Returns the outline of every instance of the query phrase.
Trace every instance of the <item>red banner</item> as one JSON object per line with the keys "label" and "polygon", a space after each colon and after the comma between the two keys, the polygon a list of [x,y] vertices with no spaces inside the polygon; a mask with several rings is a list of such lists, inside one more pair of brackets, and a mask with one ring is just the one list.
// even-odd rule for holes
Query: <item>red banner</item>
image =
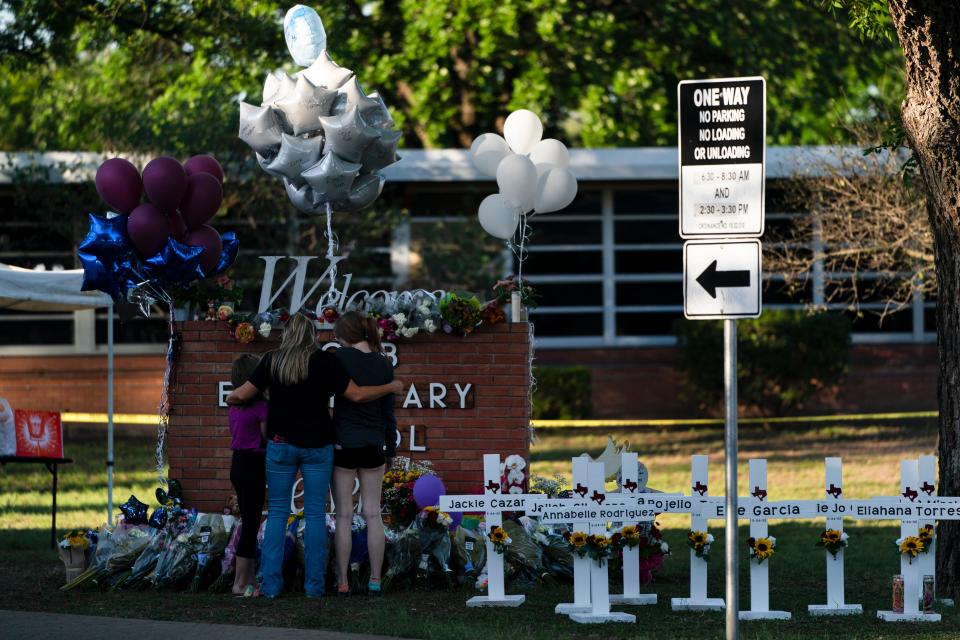
{"label": "red banner", "polygon": [[16,456],[24,457],[63,458],[63,445],[60,415],[58,412],[51,412],[17,409],[14,411],[15,417],[16,443]]}

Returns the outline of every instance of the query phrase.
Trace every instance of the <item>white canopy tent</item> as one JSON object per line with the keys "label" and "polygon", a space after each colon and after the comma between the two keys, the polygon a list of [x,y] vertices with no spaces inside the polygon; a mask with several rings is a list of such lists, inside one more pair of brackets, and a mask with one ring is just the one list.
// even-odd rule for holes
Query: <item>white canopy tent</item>
{"label": "white canopy tent", "polygon": [[33,312],[51,312],[72,311],[105,307],[108,309],[107,335],[108,348],[107,353],[107,513],[108,520],[112,525],[113,503],[114,425],[114,334],[113,301],[108,295],[98,291],[82,292],[83,270],[38,271],[21,268],[0,263],[0,309]]}

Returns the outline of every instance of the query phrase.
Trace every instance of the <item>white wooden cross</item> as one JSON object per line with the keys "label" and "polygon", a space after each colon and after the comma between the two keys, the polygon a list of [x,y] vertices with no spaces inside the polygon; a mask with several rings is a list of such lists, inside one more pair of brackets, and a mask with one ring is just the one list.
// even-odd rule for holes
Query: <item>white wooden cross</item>
{"label": "white wooden cross", "polygon": [[[637,605],[657,604],[657,594],[640,594],[640,549],[627,547],[623,549],[623,594],[610,594],[609,599],[611,603]],[[633,496],[645,491],[648,478],[647,468],[639,462],[638,455],[634,452],[621,452],[620,493],[624,496]],[[639,525],[640,521],[624,521],[622,526]]]}
{"label": "white wooden cross", "polygon": [[[637,618],[632,614],[610,611],[610,602],[608,576],[609,562],[598,563],[590,559],[590,579],[591,609],[587,612],[574,612],[569,615],[570,619],[580,623],[635,622]],[[605,470],[603,462],[589,462],[587,472],[588,483],[587,488],[591,499],[606,495],[604,484],[605,480]],[[588,533],[595,535],[606,535],[606,527],[607,519],[594,519],[590,520]],[[601,498],[601,505],[606,500]]]}
{"label": "white wooden cross", "polygon": [[[574,601],[569,603],[560,603],[555,606],[555,613],[567,615],[576,612],[586,612],[591,610],[590,569],[591,559],[586,557],[582,558],[573,555],[574,583]],[[587,495],[589,458],[583,457],[573,457],[572,462],[572,489],[574,496],[583,498]],[[573,530],[586,531],[589,525],[587,521],[578,520],[572,522]]]}
{"label": "white wooden cross", "polygon": [[[539,494],[500,494],[501,485],[500,454],[483,454],[484,472],[484,495],[449,495],[440,497],[439,508],[444,511],[453,512],[473,511],[485,513],[485,521],[489,532],[490,528],[502,526],[502,511],[527,511],[531,502],[546,497]],[[486,563],[488,580],[487,595],[474,596],[467,601],[467,607],[518,607],[526,600],[524,595],[505,595],[503,554],[497,552],[487,534],[486,539]]]}
{"label": "white wooden cross", "polygon": [[[827,604],[823,605],[815,604],[808,605],[808,610],[811,615],[846,615],[861,614],[863,610],[860,604],[845,604],[844,573],[844,551],[841,547],[834,555],[825,549],[827,580]],[[840,457],[827,457],[825,461],[825,501],[843,499],[842,484],[842,462]],[[835,514],[826,516],[826,529],[832,529],[843,532],[843,517]]]}
{"label": "white wooden cross", "polygon": [[[919,493],[921,498],[928,498],[936,496],[936,456],[927,455],[918,457],[918,473]],[[936,537],[934,536],[929,545],[928,552],[920,555],[918,559],[920,563],[919,567],[921,576],[930,575],[934,577],[934,583],[936,579]],[[935,528],[936,524],[934,520],[921,519],[918,523],[918,529],[929,525]],[[920,598],[923,594],[922,581],[920,587]]]}
{"label": "white wooden cross", "polygon": [[[769,609],[769,571],[770,563],[769,559],[761,563],[755,558],[750,558],[750,578],[751,606],[749,610],[741,610],[738,617],[743,620],[777,619],[786,620],[791,618],[791,612]],[[749,464],[749,487],[748,494],[757,501],[767,502],[767,482],[766,459],[750,459]],[[750,516],[750,536],[756,539],[769,536],[768,517]]]}
{"label": "white wooden cross", "polygon": [[[723,598],[707,598],[707,561],[697,556],[695,550],[689,549],[690,563],[690,588],[691,594],[689,598],[672,598],[671,603],[672,609],[676,611],[716,611],[724,609],[725,603]],[[708,455],[693,455],[691,461],[691,498],[704,498],[709,497],[708,483]],[[708,520],[702,510],[692,510],[691,515],[691,530],[708,532]]]}

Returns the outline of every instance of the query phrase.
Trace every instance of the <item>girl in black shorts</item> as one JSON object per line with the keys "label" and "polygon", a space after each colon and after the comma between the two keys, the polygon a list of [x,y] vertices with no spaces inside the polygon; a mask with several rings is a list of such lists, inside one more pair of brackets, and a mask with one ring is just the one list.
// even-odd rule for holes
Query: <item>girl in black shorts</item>
{"label": "girl in black shorts", "polygon": [[[353,508],[352,496],[355,482],[359,476],[362,514],[367,524],[368,550],[371,570],[368,593],[379,594],[385,542],[381,513],[381,490],[385,464],[389,466],[395,454],[397,433],[394,412],[394,396],[390,394],[372,402],[356,403],[342,397],[337,397],[334,414],[336,441],[334,452],[334,494],[336,506],[335,544],[338,570],[338,593],[349,594],[348,578]],[[343,315],[334,325],[334,335],[341,346],[335,353],[352,379],[360,386],[387,384],[393,381],[393,365],[383,353],[376,321],[355,310]]]}

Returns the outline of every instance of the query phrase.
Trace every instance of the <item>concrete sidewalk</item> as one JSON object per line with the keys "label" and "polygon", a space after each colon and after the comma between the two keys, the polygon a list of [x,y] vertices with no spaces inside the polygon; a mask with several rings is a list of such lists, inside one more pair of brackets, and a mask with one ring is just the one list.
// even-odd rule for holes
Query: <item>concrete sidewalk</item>
{"label": "concrete sidewalk", "polygon": [[104,617],[37,612],[0,610],[0,637],[21,640],[102,640],[106,639],[167,640],[182,638],[214,640],[384,640],[387,636],[378,636],[274,627],[262,627]]}

